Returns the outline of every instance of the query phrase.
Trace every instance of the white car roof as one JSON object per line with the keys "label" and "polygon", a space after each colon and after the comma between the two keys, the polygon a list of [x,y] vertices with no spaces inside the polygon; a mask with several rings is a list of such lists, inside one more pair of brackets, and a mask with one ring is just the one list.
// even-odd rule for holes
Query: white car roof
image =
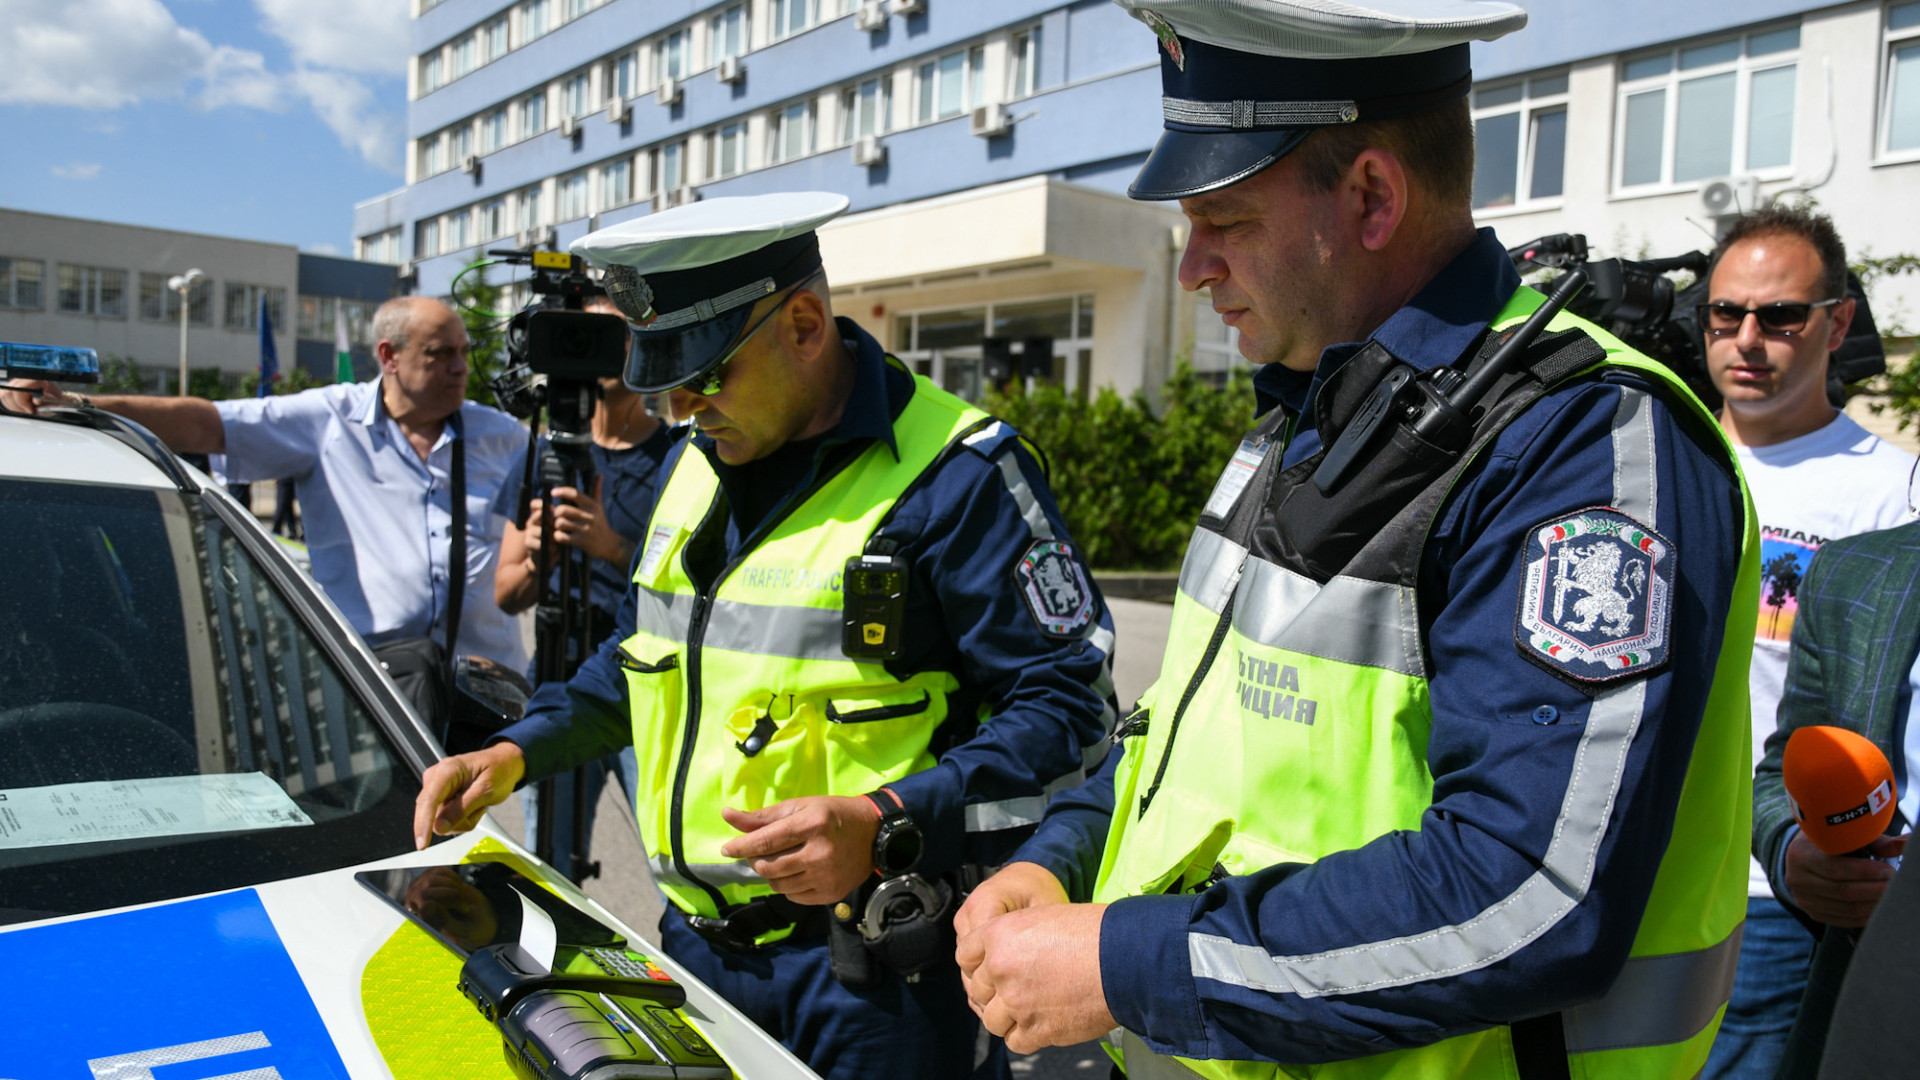
{"label": "white car roof", "polygon": [[109,434],[76,425],[0,415],[0,476],[172,490],[173,482],[149,460]]}

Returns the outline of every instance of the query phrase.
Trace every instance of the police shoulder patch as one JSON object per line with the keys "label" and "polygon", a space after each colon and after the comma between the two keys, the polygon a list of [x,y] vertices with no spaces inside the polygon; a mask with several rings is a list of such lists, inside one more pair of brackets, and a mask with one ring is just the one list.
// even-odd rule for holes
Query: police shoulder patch
{"label": "police shoulder patch", "polygon": [[1676,551],[1671,544],[1650,527],[1611,507],[1595,507],[1547,520],[1529,531],[1522,557],[1521,587],[1516,622],[1516,645],[1527,658],[1557,676],[1589,693],[1660,668],[1668,660]]}
{"label": "police shoulder patch", "polygon": [[1015,565],[1014,574],[1019,591],[1040,630],[1047,636],[1059,638],[1078,638],[1094,620],[1096,613],[1095,595],[1081,560],[1068,542],[1052,539],[1036,539]]}

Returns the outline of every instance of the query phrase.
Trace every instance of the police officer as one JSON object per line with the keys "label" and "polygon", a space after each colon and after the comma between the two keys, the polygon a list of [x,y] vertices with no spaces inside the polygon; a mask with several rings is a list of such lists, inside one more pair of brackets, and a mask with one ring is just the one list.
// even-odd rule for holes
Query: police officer
{"label": "police officer", "polygon": [[963,866],[1001,861],[1039,818],[1049,786],[1074,781],[1111,726],[1111,624],[1033,458],[1010,428],[912,373],[852,321],[833,317],[815,229],[847,208],[842,195],[800,193],[702,201],[612,227],[576,241],[635,330],[625,381],[640,392],[670,392],[672,411],[697,427],[666,459],[615,631],[569,683],[542,688],[525,719],[484,750],[438,762],[423,779],[415,839],[466,828],[516,786],[633,742],[639,759],[639,828],[667,908],[660,928],[666,950],[825,1076],[967,1076],[978,1031],[952,960],[951,920]]}
{"label": "police officer", "polygon": [[[1732,456],[1711,418],[1671,374],[1564,311],[1516,342],[1505,333],[1541,306],[1489,230],[1474,231],[1468,42],[1517,30],[1525,13],[1509,4],[1453,2],[1332,9],[1313,0],[1120,0],[1160,38],[1166,131],[1131,187],[1134,198],[1178,199],[1191,222],[1181,284],[1206,290],[1254,363],[1260,418],[1216,486],[1189,544],[1160,679],[1116,732],[1121,748],[1085,787],[1056,798],[1036,836],[961,911],[959,955],[974,1007],[1015,1052],[1113,1034],[1129,1076],[1693,1077],[1704,1061],[1731,985],[1743,914],[1748,815],[1746,669],[1757,592],[1753,526]],[[1511,344],[1516,367],[1491,366]]]}

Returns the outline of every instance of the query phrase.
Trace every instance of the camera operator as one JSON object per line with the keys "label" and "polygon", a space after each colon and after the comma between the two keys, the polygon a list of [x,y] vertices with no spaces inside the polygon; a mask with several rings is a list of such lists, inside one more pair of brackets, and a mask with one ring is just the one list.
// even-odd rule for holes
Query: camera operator
{"label": "camera operator", "polygon": [[[1781,702],[1801,583],[1815,552],[1827,541],[1892,527],[1908,520],[1907,485],[1913,458],[1871,435],[1829,402],[1829,357],[1846,336],[1857,305],[1848,297],[1846,251],[1829,218],[1806,210],[1775,206],[1744,216],[1733,225],[1714,253],[1706,302],[1698,310],[1709,377],[1725,402],[1719,417],[1746,475],[1760,526],[1762,577],[1758,621],[1749,677],[1755,764],[1761,762]],[[1771,1078],[1785,1053],[1806,985],[1815,939],[1775,896],[1768,869],[1788,888],[1780,896],[1818,921],[1830,920],[1832,890],[1850,888],[1871,862],[1825,856],[1802,838],[1785,845],[1784,866],[1750,865],[1748,912],[1733,994],[1703,1078]],[[1767,836],[1768,773],[1756,782],[1756,835]],[[1791,822],[1782,802],[1777,768],[1772,775],[1774,823]]]}
{"label": "camera operator", "polygon": [[[624,595],[632,557],[654,499],[659,467],[674,443],[674,430],[649,413],[644,396],[627,388],[620,376],[598,378],[599,401],[591,420],[591,458],[598,483],[591,493],[564,486],[553,489],[556,507],[552,529],[555,542],[584,550],[590,557],[589,641],[600,642],[613,633],[616,611]],[[544,505],[534,497],[524,527],[507,522],[495,582],[495,599],[502,609],[515,615],[535,605]],[[589,763],[582,773],[565,772],[555,778],[553,852],[572,851],[574,776],[586,776],[584,829],[591,835],[598,800],[608,772],[613,773],[631,805],[636,765],[631,747]],[[527,846],[536,846],[538,810],[531,790],[523,791]],[[584,311],[620,315],[603,290],[587,290]],[[550,591],[560,591],[558,566],[550,574]],[[566,675],[570,678],[582,658],[568,657]],[[540,453],[551,452],[543,438]]]}
{"label": "camera operator", "polygon": [[[504,497],[525,459],[525,430],[504,412],[465,400],[469,339],[459,316],[437,300],[406,296],[383,303],[372,322],[381,374],[371,382],[336,384],[287,395],[211,402],[197,397],[99,396],[69,394],[48,383],[14,383],[13,390],[40,389],[39,399],[21,391],[0,394],[7,409],[30,412],[45,406],[88,405],[122,415],[148,428],[177,453],[225,453],[232,480],[292,478],[305,513],[312,575],[352,625],[381,655],[428,722],[444,733],[447,686],[430,681],[424,658],[419,681],[409,685],[394,649],[422,658],[439,649],[441,665],[451,647],[523,671],[529,659],[516,621],[491,601],[492,570],[508,508]],[[454,553],[463,552],[459,593],[448,590]],[[455,543],[453,523],[464,518],[463,543]],[[464,504],[457,515],[453,492],[464,485]]]}

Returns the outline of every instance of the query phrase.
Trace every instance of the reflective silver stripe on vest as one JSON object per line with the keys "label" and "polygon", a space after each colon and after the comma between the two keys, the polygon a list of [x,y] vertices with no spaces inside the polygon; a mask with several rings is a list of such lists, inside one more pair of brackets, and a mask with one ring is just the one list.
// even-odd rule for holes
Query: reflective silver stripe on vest
{"label": "reflective silver stripe on vest", "polygon": [[1054,536],[1050,522],[1035,497],[1031,487],[1014,454],[1008,453],[998,456],[998,466],[1008,490],[1035,538],[1050,539]]}
{"label": "reflective silver stripe on vest", "polygon": [[1179,590],[1201,606],[1217,615],[1223,611],[1240,577],[1248,550],[1223,535],[1204,528],[1196,528],[1189,543],[1178,582]]}
{"label": "reflective silver stripe on vest", "polygon": [[[96,1080],[153,1080],[155,1068],[271,1047],[262,1030],[248,1033],[87,1060],[89,1071]],[[253,1076],[280,1075],[270,1067],[243,1074],[228,1074]]]}
{"label": "reflective silver stripe on vest", "polygon": [[1240,635],[1259,644],[1356,665],[1385,669],[1414,677],[1426,676],[1415,595],[1412,589],[1337,576],[1321,586],[1294,572],[1257,557],[1249,557],[1234,611],[1234,628]]}
{"label": "reflective silver stripe on vest", "polygon": [[1189,955],[1192,975],[1269,992],[1315,997],[1379,990],[1444,978],[1483,968],[1508,957],[1550,930],[1583,899],[1591,883],[1598,851],[1624,771],[1627,753],[1643,714],[1647,681],[1639,680],[1602,693],[1592,705],[1543,866],[1511,893],[1469,920],[1416,935],[1308,955],[1274,957],[1258,946],[1243,945],[1218,935],[1189,934]]}
{"label": "reflective silver stripe on vest", "polygon": [[[699,876],[704,883],[718,885],[766,885],[766,879],[752,870],[744,860],[714,864],[690,863],[688,869]],[[672,860],[667,856],[656,854],[648,856],[649,868],[656,881],[664,881],[688,887],[696,887],[694,883],[683,878]]]}
{"label": "reflective silver stripe on vest", "polygon": [[753,655],[786,657],[806,660],[847,661],[843,648],[843,613],[841,609],[770,605],[731,600],[715,600],[701,643],[704,648],[715,648]]}
{"label": "reflective silver stripe on vest", "polygon": [[1656,527],[1657,497],[1657,479],[1654,469],[1655,447],[1651,413],[1651,396],[1642,390],[1621,386],[1621,397],[1616,409],[1612,432],[1614,456],[1614,507],[1650,527]]}
{"label": "reflective silver stripe on vest", "polygon": [[1701,951],[1630,958],[1604,998],[1561,1013],[1568,1049],[1572,1054],[1682,1043],[1705,1029],[1731,995],[1744,927],[1743,923],[1724,941]]}
{"label": "reflective silver stripe on vest", "polygon": [[694,598],[690,595],[681,595],[638,586],[636,590],[636,629],[669,641],[684,644]]}
{"label": "reflective silver stripe on vest", "polygon": [[1048,800],[1047,796],[1035,795],[984,803],[971,804],[964,807],[965,832],[991,832],[1037,824],[1044,813]]}

